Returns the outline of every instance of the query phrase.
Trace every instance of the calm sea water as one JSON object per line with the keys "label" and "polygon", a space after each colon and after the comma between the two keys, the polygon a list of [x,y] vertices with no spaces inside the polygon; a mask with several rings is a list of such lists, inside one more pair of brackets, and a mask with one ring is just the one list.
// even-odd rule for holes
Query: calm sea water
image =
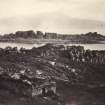
{"label": "calm sea water", "polygon": [[[22,46],[23,47],[27,49],[31,49],[33,47],[39,47],[44,45],[46,44],[29,44],[15,43],[1,42],[0,43],[0,48],[4,48],[8,46],[15,47],[17,47],[19,50]],[[84,46],[85,49],[96,50],[105,50],[105,44],[69,44],[67,45],[66,43],[66,46],[73,46],[71,45],[80,46],[78,45]]]}
{"label": "calm sea water", "polygon": [[105,44],[69,44],[71,47],[71,45],[80,46],[78,45],[83,46],[84,46],[85,49],[96,50],[105,50]]}
{"label": "calm sea water", "polygon": [[12,43],[4,42],[0,42],[0,48],[5,48],[9,46],[13,47],[17,47],[19,49],[22,47],[28,49],[30,49],[34,47],[39,47],[45,45],[43,44],[29,44],[17,43]]}

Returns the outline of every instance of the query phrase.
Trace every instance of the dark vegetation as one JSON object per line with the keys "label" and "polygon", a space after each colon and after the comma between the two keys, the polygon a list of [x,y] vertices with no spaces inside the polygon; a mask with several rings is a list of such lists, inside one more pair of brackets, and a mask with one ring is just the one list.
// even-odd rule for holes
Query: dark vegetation
{"label": "dark vegetation", "polygon": [[[62,41],[66,40],[65,44],[66,43],[105,43],[105,36],[102,35],[97,33],[98,32],[91,32],[84,34],[74,34],[76,35],[68,34],[64,34],[52,33],[46,32],[44,33],[40,31],[35,32],[31,30],[27,31],[18,31],[15,33],[5,34],[2,36],[0,36],[0,41],[3,42],[8,42],[6,41],[11,42],[16,42],[20,43],[18,42],[29,43],[27,42],[33,43],[31,42],[35,43],[37,42],[36,40],[42,39],[46,41],[48,41],[45,39],[54,40],[62,40]],[[54,43],[53,40],[52,42]]]}
{"label": "dark vegetation", "polygon": [[[11,48],[12,47],[7,47],[4,49],[0,48],[0,92],[1,96],[0,97],[0,104],[5,105],[66,105],[67,100],[69,102],[68,97],[73,94],[73,92],[69,92],[73,87],[73,91],[82,90],[82,91],[91,92],[89,93],[97,95],[102,94],[105,98],[105,91],[104,93],[105,83],[105,51],[87,50],[83,50],[85,49],[81,46],[69,46],[65,47],[64,45],[59,45],[45,44],[47,45],[37,48],[35,48],[35,47],[30,50],[23,48],[19,49],[18,51],[17,47]],[[56,96],[56,100],[54,97],[46,99],[41,96],[31,97],[32,91],[32,86],[36,87],[36,86],[41,83],[37,82],[42,79],[43,81],[43,79],[47,81],[55,81],[57,85],[57,91],[58,99]],[[77,92],[78,96],[83,93],[81,93]],[[10,97],[6,97],[9,96],[10,94]]]}

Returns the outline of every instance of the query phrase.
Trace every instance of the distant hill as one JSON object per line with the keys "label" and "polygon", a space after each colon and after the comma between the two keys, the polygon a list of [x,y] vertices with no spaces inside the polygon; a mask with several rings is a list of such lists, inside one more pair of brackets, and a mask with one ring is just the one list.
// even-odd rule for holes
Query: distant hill
{"label": "distant hill", "polygon": [[37,41],[37,43],[41,43],[42,40],[42,43],[47,43],[47,42],[49,43],[48,39],[49,41],[50,39],[50,43],[58,43],[56,42],[61,43],[61,42],[64,43],[68,44],[71,43],[80,43],[84,44],[88,43],[92,44],[93,43],[105,43],[105,36],[102,35],[97,33],[98,32],[91,32],[84,34],[63,34],[53,33],[47,32],[43,33],[42,31],[38,31],[34,32],[33,30],[28,30],[30,31],[18,31],[13,34],[14,33],[6,34],[2,35],[4,36],[0,36],[0,41],[3,42],[11,42],[26,43],[36,43],[36,39]]}

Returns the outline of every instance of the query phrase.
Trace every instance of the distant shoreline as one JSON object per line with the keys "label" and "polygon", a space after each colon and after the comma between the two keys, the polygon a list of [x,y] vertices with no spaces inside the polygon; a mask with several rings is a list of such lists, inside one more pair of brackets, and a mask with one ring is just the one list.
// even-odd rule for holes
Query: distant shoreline
{"label": "distant shoreline", "polygon": [[56,44],[105,44],[105,41],[96,41],[90,42],[86,43],[88,42],[84,42],[72,41],[68,40],[54,39],[30,39],[32,38],[28,39],[18,38],[20,39],[12,40],[0,40],[1,43],[7,43],[5,42],[12,43],[16,43],[29,44],[49,44],[47,43]]}
{"label": "distant shoreline", "polygon": [[13,34],[13,33],[2,35],[4,36],[0,36],[0,42],[9,42],[13,43],[11,42],[20,43],[35,44],[45,44],[49,43],[56,44],[104,44],[105,42],[105,36],[102,35],[97,33],[98,32],[91,32],[84,34],[79,34],[81,35],[77,34],[75,35],[67,34],[63,34],[51,33],[47,33],[49,32],[44,33],[40,31],[33,32],[35,31],[31,30],[28,30],[30,31],[17,31],[17,32]]}

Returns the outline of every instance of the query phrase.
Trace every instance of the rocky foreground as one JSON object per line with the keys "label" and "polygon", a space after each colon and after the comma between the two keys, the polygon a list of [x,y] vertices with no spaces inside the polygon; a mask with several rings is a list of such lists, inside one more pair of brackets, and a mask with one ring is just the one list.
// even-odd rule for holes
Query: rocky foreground
{"label": "rocky foreground", "polygon": [[[105,97],[105,51],[96,51],[86,50],[81,46],[71,46],[57,45],[47,44],[47,45],[37,48],[33,48],[30,50],[22,48],[18,51],[16,47],[14,48],[8,47],[4,49],[0,49],[0,104],[3,105],[85,105],[104,105],[105,103],[104,99]],[[46,94],[42,93],[37,95],[38,94],[33,95],[33,89],[39,88],[39,86],[42,91],[44,86],[46,89],[46,82],[50,85],[52,81],[55,82],[56,86],[56,92],[50,92]]]}

